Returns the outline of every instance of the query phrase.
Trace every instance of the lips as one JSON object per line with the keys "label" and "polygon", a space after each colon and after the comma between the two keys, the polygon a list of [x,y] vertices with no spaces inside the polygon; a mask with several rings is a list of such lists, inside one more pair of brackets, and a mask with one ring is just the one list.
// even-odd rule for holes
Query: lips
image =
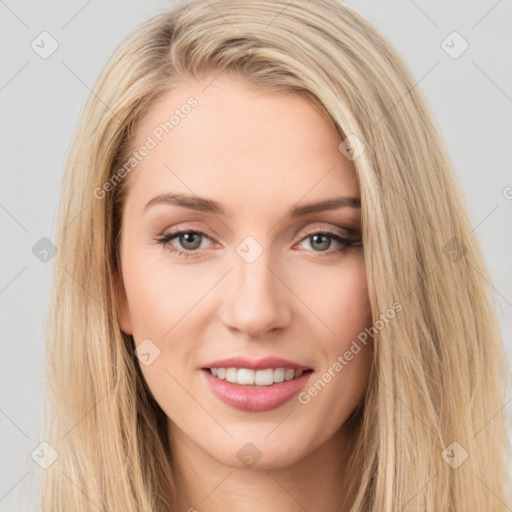
{"label": "lips", "polygon": [[[258,360],[251,360],[242,356],[209,362],[201,370],[209,388],[215,397],[228,406],[247,412],[263,412],[278,408],[299,393],[309,380],[313,370],[307,366],[296,362],[274,357],[268,357]],[[211,371],[212,367],[216,371],[223,369],[234,372],[247,370],[258,373],[271,369],[280,374],[287,372],[295,373],[295,377],[281,381],[281,379],[273,383],[265,385],[243,385],[237,382],[229,382],[218,377]]]}
{"label": "lips", "polygon": [[309,371],[292,380],[274,384],[269,386],[247,386],[231,383],[217,378],[212,375],[206,370],[201,370],[202,373],[210,390],[215,397],[226,405],[239,410],[247,412],[263,412],[278,408],[290,400],[300,392],[305,386],[311,375]]}

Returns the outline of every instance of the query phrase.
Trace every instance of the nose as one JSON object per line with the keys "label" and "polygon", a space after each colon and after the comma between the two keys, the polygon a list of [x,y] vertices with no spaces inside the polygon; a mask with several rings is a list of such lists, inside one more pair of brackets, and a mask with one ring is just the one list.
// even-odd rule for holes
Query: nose
{"label": "nose", "polygon": [[235,267],[226,281],[226,297],[223,303],[222,318],[223,324],[232,331],[238,331],[253,339],[258,338],[263,339],[267,333],[280,328],[284,328],[292,322],[292,311],[290,301],[292,294],[286,281],[272,266],[271,258],[267,255],[268,251],[264,251],[254,262],[248,263],[236,254],[234,256],[234,263]]}

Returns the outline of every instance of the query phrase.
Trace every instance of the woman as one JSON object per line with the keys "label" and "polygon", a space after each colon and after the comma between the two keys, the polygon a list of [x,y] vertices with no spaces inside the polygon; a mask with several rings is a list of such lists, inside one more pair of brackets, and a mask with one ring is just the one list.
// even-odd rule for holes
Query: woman
{"label": "woman", "polygon": [[48,387],[52,406],[47,438],[60,457],[43,475],[43,510],[330,510],[371,511],[507,510],[506,435],[502,416],[494,416],[504,403],[504,360],[497,322],[489,300],[485,267],[446,153],[421,94],[398,55],[375,29],[350,9],[334,1],[188,1],[147,21],[120,46],[103,72],[78,129],[63,184],[56,271],[47,344]]}

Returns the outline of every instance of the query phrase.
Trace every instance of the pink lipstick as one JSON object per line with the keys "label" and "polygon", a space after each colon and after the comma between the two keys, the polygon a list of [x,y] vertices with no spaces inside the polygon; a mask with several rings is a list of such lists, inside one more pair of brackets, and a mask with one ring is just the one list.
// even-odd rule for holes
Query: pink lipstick
{"label": "pink lipstick", "polygon": [[252,360],[242,357],[237,357],[210,362],[201,369],[209,387],[213,394],[224,403],[237,409],[250,412],[259,412],[268,411],[279,407],[301,391],[308,380],[313,370],[305,365],[280,358],[268,357],[258,360]]}

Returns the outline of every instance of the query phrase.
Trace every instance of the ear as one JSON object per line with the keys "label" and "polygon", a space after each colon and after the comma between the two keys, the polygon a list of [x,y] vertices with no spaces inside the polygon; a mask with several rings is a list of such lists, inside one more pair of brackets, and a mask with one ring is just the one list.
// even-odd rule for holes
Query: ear
{"label": "ear", "polygon": [[122,330],[125,334],[132,335],[133,333],[131,322],[131,319],[127,297],[122,276],[116,268],[115,277],[117,289],[117,303],[118,307],[119,323]]}

